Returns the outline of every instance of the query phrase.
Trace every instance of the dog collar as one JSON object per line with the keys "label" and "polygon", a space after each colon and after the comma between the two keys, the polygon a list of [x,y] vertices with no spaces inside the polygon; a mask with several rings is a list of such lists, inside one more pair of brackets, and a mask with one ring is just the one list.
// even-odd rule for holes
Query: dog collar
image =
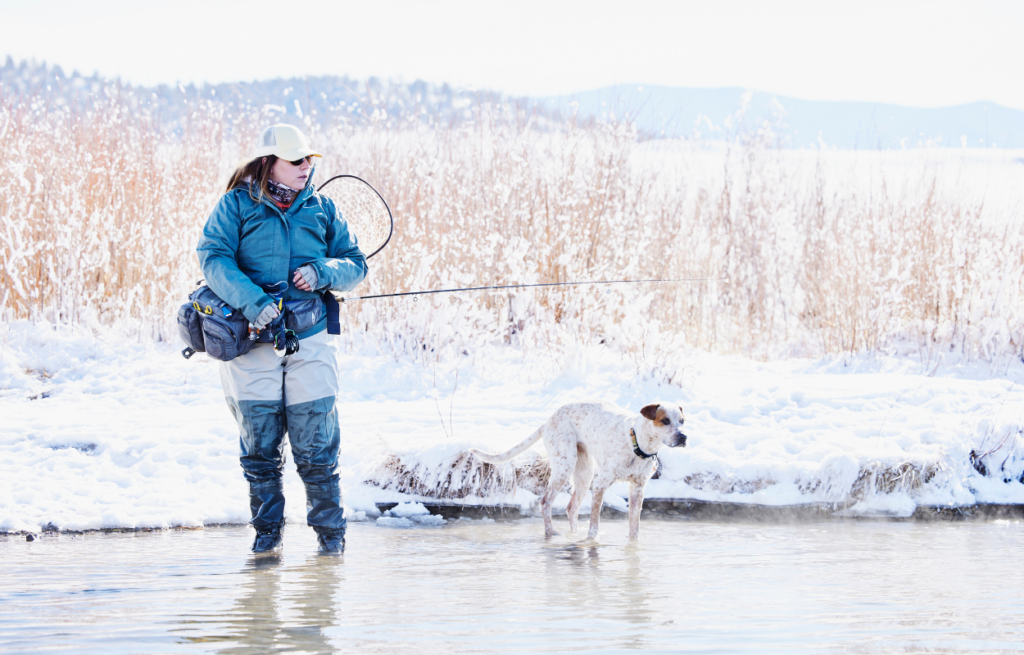
{"label": "dog collar", "polygon": [[639,446],[637,440],[635,433],[635,430],[631,428],[631,437],[633,448],[633,452],[638,456],[644,459],[656,457],[656,453],[652,454],[645,453]]}

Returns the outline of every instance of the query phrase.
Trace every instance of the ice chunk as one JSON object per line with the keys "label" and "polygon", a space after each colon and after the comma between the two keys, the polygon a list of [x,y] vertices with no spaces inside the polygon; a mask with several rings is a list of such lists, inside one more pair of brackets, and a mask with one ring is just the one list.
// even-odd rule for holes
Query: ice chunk
{"label": "ice chunk", "polygon": [[418,502],[404,502],[389,510],[390,514],[396,517],[406,518],[421,515],[429,515],[429,512],[423,504]]}

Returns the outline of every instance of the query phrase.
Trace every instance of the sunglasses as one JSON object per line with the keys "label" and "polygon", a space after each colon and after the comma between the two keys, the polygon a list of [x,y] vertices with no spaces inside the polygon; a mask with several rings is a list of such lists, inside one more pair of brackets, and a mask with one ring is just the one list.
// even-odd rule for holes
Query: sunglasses
{"label": "sunglasses", "polygon": [[304,161],[311,163],[312,155],[295,160],[285,160],[289,163],[294,166],[300,166]]}

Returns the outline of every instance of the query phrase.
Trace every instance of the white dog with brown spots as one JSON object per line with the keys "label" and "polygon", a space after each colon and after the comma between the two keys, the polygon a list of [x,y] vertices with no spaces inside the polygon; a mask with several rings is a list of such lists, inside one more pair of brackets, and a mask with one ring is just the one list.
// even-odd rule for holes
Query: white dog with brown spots
{"label": "white dog with brown spots", "polygon": [[682,431],[684,416],[682,408],[664,403],[646,405],[637,416],[608,403],[582,403],[563,406],[540,428],[520,444],[503,454],[488,454],[475,449],[469,450],[482,461],[493,464],[507,463],[542,438],[549,456],[551,476],[541,504],[546,536],[555,536],[552,520],[552,503],[567,481],[572,480],[572,493],[567,512],[571,531],[575,531],[582,500],[589,488],[593,492],[588,538],[593,539],[597,537],[604,494],[615,481],[621,480],[629,482],[629,538],[638,538],[640,516],[645,486],[655,472],[657,451],[663,446],[674,447],[685,446],[687,438]]}

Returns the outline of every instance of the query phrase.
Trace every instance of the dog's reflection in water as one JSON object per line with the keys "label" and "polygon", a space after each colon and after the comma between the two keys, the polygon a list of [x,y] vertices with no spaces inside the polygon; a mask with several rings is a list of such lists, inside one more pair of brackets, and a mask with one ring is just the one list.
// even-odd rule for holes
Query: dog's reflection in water
{"label": "dog's reflection in water", "polygon": [[568,613],[582,617],[592,617],[595,606],[601,608],[603,618],[622,622],[623,633],[613,647],[624,649],[641,649],[650,646],[645,629],[664,623],[659,616],[658,599],[651,595],[656,588],[651,577],[657,573],[643,566],[643,546],[632,539],[625,545],[602,544],[588,539],[581,542],[544,547],[547,604],[554,615]]}
{"label": "dog's reflection in water", "polygon": [[571,544],[561,548],[552,549],[555,558],[560,560],[569,562],[580,566],[597,564],[599,559],[599,549],[596,544],[592,545]]}
{"label": "dog's reflection in water", "polygon": [[[324,628],[338,624],[339,614],[335,600],[343,579],[341,561],[336,558],[313,556],[305,564],[298,567],[285,567],[278,556],[251,559],[239,573],[246,578],[242,588],[244,593],[237,601],[235,606],[227,615],[231,645],[218,653],[245,653],[285,650],[313,653],[334,653],[338,649],[330,644]],[[282,614],[286,605],[287,616]]]}

